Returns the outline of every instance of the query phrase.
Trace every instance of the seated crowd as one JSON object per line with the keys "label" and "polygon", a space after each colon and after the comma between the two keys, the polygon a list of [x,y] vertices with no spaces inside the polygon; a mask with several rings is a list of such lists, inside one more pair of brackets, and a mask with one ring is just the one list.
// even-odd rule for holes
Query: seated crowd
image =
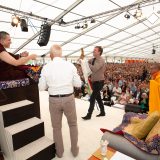
{"label": "seated crowd", "polygon": [[[104,104],[110,106],[114,104],[120,104],[124,105],[129,104],[135,104],[140,106],[142,111],[143,112],[147,112],[149,108],[149,89],[150,71],[150,67],[154,64],[150,63],[141,63],[125,64],[107,63],[106,65],[105,78],[105,84],[102,90],[102,98],[104,102]],[[83,81],[83,74],[80,65],[76,64],[77,69],[80,76]],[[85,87],[85,82],[82,88],[82,92],[81,96],[88,96],[87,94],[87,90]]]}

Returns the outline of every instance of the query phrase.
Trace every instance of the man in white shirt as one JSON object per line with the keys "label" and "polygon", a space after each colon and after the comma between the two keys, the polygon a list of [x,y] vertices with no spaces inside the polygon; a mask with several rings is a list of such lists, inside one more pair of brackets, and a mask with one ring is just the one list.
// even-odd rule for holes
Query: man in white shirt
{"label": "man in white shirt", "polygon": [[50,52],[50,56],[52,60],[52,61],[45,65],[42,70],[41,74],[41,78],[39,80],[39,88],[41,91],[44,90],[48,90],[49,94],[49,107],[51,118],[53,129],[53,136],[56,147],[56,153],[59,158],[63,157],[64,148],[63,144],[62,131],[61,132],[62,126],[62,117],[63,113],[64,113],[67,119],[70,130],[71,148],[71,152],[75,158],[78,154],[79,150],[78,143],[78,135],[77,118],[75,105],[75,101],[73,93],[73,87],[81,87],[81,81],[76,68],[72,63],[66,61],[61,58],[62,54],[62,48],[58,45],[53,45],[51,48]]}

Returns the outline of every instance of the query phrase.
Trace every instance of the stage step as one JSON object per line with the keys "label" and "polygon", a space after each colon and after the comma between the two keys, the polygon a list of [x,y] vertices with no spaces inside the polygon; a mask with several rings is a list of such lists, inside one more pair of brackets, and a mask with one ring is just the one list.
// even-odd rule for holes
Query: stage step
{"label": "stage step", "polygon": [[15,160],[50,160],[55,157],[55,148],[52,140],[51,140],[46,137],[43,137],[39,139],[19,149],[15,151],[14,150],[14,154]]}
{"label": "stage step", "polygon": [[3,122],[4,127],[7,127],[14,124],[25,120],[31,118],[35,116],[34,107],[33,108],[34,103],[28,100],[24,100],[22,101],[17,102],[13,103],[12,103],[5,105],[0,106],[0,113],[2,116],[4,123]]}
{"label": "stage step", "polygon": [[29,119],[18,123],[7,127],[5,129],[8,141],[12,140],[9,142],[13,148],[13,150],[16,150],[36,140],[44,136],[44,122],[39,119],[35,117]]}

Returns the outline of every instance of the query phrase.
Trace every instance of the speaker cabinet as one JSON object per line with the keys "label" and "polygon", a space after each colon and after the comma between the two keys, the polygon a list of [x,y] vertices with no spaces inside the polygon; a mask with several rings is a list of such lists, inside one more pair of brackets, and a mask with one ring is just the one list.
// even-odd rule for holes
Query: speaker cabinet
{"label": "speaker cabinet", "polygon": [[51,29],[51,25],[50,25],[47,23],[43,24],[42,23],[39,37],[37,44],[38,43],[39,46],[46,46],[48,43],[50,36]]}

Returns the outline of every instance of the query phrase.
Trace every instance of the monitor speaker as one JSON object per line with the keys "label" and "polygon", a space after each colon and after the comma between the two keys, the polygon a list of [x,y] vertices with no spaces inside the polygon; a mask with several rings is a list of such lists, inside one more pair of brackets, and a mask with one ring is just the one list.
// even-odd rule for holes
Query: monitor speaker
{"label": "monitor speaker", "polygon": [[46,46],[48,43],[50,36],[51,29],[51,25],[50,25],[47,23],[43,24],[41,26],[39,38],[37,43],[38,43],[39,46]]}

